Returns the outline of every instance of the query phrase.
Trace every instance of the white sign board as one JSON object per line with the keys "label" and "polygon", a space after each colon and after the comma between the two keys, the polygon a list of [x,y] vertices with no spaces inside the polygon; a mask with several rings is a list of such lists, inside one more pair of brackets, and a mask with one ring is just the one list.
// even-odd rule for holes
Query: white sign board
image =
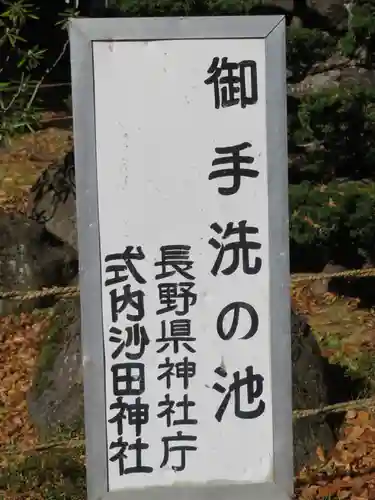
{"label": "white sign board", "polygon": [[154,499],[154,494],[191,497],[286,498],[290,492],[292,471],[287,182],[284,19],[277,17],[232,18],[73,20],[71,28],[74,122],[81,280],[89,498],[125,498],[125,494]]}

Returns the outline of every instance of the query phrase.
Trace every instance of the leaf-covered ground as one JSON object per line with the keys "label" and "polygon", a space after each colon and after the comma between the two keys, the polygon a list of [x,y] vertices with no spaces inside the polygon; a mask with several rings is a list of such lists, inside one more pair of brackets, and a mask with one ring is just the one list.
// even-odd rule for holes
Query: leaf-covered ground
{"label": "leaf-covered ground", "polygon": [[[72,133],[70,127],[64,128],[52,126],[31,134],[25,134],[12,140],[12,143],[7,147],[0,148],[0,204],[12,209],[16,203],[17,208],[22,208],[22,201],[25,197],[38,176],[51,162],[61,158],[70,146]],[[58,125],[66,123],[56,117],[53,123]]]}
{"label": "leaf-covered ground", "polygon": [[1,369],[0,408],[0,419],[1,425],[0,446],[6,445],[23,448],[32,447],[37,443],[37,435],[28,419],[26,403],[26,394],[30,386],[39,345],[44,331],[48,323],[48,317],[37,313],[33,314],[22,314],[18,316],[8,316],[0,318],[0,363]]}
{"label": "leaf-covered ground", "polygon": [[[373,394],[375,377],[375,310],[358,308],[359,300],[340,297],[328,293],[323,297],[315,297],[310,288],[297,287],[293,294],[295,307],[308,318],[309,323],[318,339],[323,353],[331,363],[340,363],[354,379],[364,379],[368,383],[361,396],[369,397]],[[296,481],[296,497],[303,499],[375,499],[375,413],[361,410],[357,411],[349,410],[346,414],[337,445],[328,456],[324,456],[321,449],[316,450],[321,463],[317,467],[302,471]]]}
{"label": "leaf-covered ground", "polygon": [[[43,445],[28,417],[26,401],[26,394],[30,386],[41,341],[47,330],[49,320],[48,311],[0,318],[0,499],[84,500],[85,493],[84,448],[74,446],[74,440],[65,448],[49,448]],[[375,499],[375,417],[365,411],[348,411],[339,441],[330,456],[325,457],[321,450],[316,450],[321,462],[317,468],[301,472],[296,481],[296,497],[307,499]],[[330,360],[345,365],[353,377],[366,377],[371,381],[375,381],[375,313],[371,310],[358,308],[358,301],[330,295],[320,300],[313,296],[309,288],[297,287],[293,292],[295,305],[307,316],[325,354]],[[71,140],[71,128],[49,127],[39,132],[23,136],[14,141],[11,149],[0,151],[0,203],[10,210],[22,209],[29,189],[39,174],[49,163],[58,158],[67,150]],[[40,446],[37,452],[25,451]],[[65,433],[61,438],[68,439]]]}

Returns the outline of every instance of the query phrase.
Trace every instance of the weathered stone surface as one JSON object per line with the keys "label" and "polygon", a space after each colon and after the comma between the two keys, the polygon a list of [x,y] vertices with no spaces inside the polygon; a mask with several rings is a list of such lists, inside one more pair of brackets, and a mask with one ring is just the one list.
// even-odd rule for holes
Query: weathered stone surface
{"label": "weathered stone surface", "polygon": [[[24,291],[32,289],[38,289],[44,286],[67,285],[76,274],[78,270],[77,252],[70,247],[55,240],[49,235],[35,222],[20,214],[10,213],[0,210],[0,289],[4,291],[11,290],[17,290]],[[45,298],[43,301],[29,301],[25,302],[11,301],[0,301],[0,313],[5,314],[19,310],[29,310],[46,302]]]}
{"label": "weathered stone surface", "polygon": [[[310,287],[314,295],[319,296],[323,295],[330,291],[330,284],[333,280],[328,278],[326,279],[319,280],[312,282]],[[348,269],[343,266],[334,264],[330,262],[326,264],[321,273],[327,274],[331,274],[345,271]]]}
{"label": "weathered stone surface", "polygon": [[[79,308],[78,299],[69,301],[60,301],[56,306],[56,320],[50,330],[50,334],[42,350],[32,390],[29,396],[29,411],[34,421],[42,433],[49,433],[59,426],[69,427],[83,424],[83,400]],[[319,348],[309,328],[299,317],[292,313],[293,405],[295,409],[317,408],[328,403],[328,399],[323,360],[320,354]],[[328,424],[318,416],[299,420],[295,423],[294,430],[295,470],[299,470],[304,465],[317,459],[315,453],[318,445],[327,450],[333,446],[334,436]]]}
{"label": "weathered stone surface", "polygon": [[301,82],[299,86],[301,91],[311,90],[315,91],[330,88],[337,87],[340,76],[340,69],[333,69],[326,72],[318,74],[309,75]]}
{"label": "weathered stone surface", "polygon": [[44,226],[47,231],[62,241],[67,243],[77,250],[76,214],[75,197],[75,187],[74,154],[71,150],[65,157],[63,162],[58,162],[48,167],[42,174],[32,188],[29,199],[27,210],[28,216],[33,220]]}
{"label": "weathered stone surface", "polygon": [[366,69],[355,65],[355,62],[343,56],[335,54],[323,63],[315,66],[300,82],[288,83],[288,92],[295,97],[314,92],[326,89],[330,89],[342,87],[348,87],[361,85],[364,88],[373,88],[375,84],[375,71]]}
{"label": "weathered stone surface", "polygon": [[349,3],[348,0],[309,0],[308,5],[313,9],[317,11],[320,15],[325,17],[331,22],[334,27],[343,29],[347,26],[348,14],[348,9],[347,7]]}
{"label": "weathered stone surface", "polygon": [[348,87],[350,85],[354,86],[360,85],[366,88],[373,88],[375,84],[375,70],[368,70],[364,68],[358,67],[348,67],[344,68],[340,71],[339,83],[340,81],[340,86],[344,86]]}
{"label": "weathered stone surface", "polygon": [[300,94],[326,89],[330,89],[340,87],[347,87],[355,85],[361,85],[365,88],[373,88],[375,81],[375,72],[371,70],[367,70],[359,67],[348,67],[346,68],[339,68],[328,70],[324,72],[308,75],[306,77],[303,81],[294,86],[294,91]]}
{"label": "weathered stone surface", "polygon": [[[307,409],[318,408],[329,404],[328,391],[328,382],[326,378],[325,364],[318,345],[308,325],[303,319],[292,312],[291,320],[292,340],[292,387],[293,409]],[[314,463],[317,459],[316,450],[318,446],[327,451],[334,445],[335,438],[331,428],[322,416],[313,416],[294,421],[294,455],[295,471],[300,470],[305,465]]]}
{"label": "weathered stone surface", "polygon": [[38,360],[32,388],[28,395],[28,406],[31,417],[41,433],[47,435],[62,427],[69,428],[81,428],[83,424],[83,388],[81,354],[80,323],[80,308],[79,297],[69,300],[62,300],[57,303],[54,309],[53,322],[50,327],[48,334],[42,346]]}
{"label": "weathered stone surface", "polygon": [[295,0],[263,0],[262,4],[266,6],[274,6],[279,7],[283,9],[288,12],[293,12],[294,8]]}
{"label": "weathered stone surface", "polygon": [[291,95],[296,96],[314,92],[325,89],[333,88],[346,85],[350,85],[352,82],[346,75],[352,75],[353,71],[357,71],[357,68],[354,68],[354,63],[348,58],[339,54],[334,54],[322,63],[317,64],[313,66],[305,77],[300,81],[288,84],[288,91]]}

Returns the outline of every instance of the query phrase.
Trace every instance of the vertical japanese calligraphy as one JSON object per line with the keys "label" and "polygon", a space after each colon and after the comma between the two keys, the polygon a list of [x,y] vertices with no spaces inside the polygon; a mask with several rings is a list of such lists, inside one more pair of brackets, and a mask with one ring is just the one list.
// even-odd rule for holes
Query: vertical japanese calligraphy
{"label": "vertical japanese calligraphy", "polygon": [[[160,464],[160,469],[169,466],[176,472],[184,471],[187,465],[188,453],[197,451],[197,435],[190,429],[198,423],[197,419],[192,417],[196,403],[189,398],[189,381],[196,376],[197,369],[194,355],[196,351],[194,347],[195,338],[193,334],[192,322],[188,317],[191,308],[197,304],[197,295],[195,291],[195,277],[192,273],[194,264],[190,254],[192,248],[188,245],[169,245],[160,247],[160,259],[155,263],[155,267],[159,269],[155,277],[158,283],[159,302],[162,307],[156,313],[166,318],[161,321],[160,328],[160,337],[155,340],[160,346],[156,352],[161,355],[165,352],[165,356],[158,365],[158,372],[157,380],[164,385],[165,395],[163,399],[159,401],[157,418],[164,420],[166,428],[166,435],[162,437],[163,449],[163,458]],[[171,395],[178,384],[176,392],[179,396],[178,400],[172,399]]]}
{"label": "vertical japanese calligraphy", "polygon": [[270,180],[277,167],[267,168],[270,155],[267,148],[264,42],[260,39],[221,39],[156,40],[148,43],[114,41],[116,50],[106,43],[94,45],[101,62],[97,69],[95,96],[98,115],[98,211],[100,219],[100,264],[102,325],[98,324],[102,343],[96,349],[105,356],[97,364],[104,363],[106,458],[108,492],[144,491],[155,488],[180,488],[193,484],[200,490],[201,486],[221,482],[249,484],[268,480],[273,467],[274,443],[271,342],[275,319],[271,315],[271,286],[274,281],[270,228],[271,196],[280,201],[277,187],[271,193]]}
{"label": "vertical japanese calligraphy", "polygon": [[216,109],[230,107],[240,104],[242,108],[256,103],[258,99],[258,93],[257,70],[256,62],[252,60],[245,60],[238,62],[229,62],[227,57],[222,57],[220,62],[220,57],[214,57],[207,71],[211,75],[204,81],[208,85],[212,84],[214,87],[214,101]]}
{"label": "vertical japanese calligraphy", "polygon": [[[215,220],[209,228],[222,238],[222,243],[214,236],[207,241],[218,252],[210,273],[216,277],[220,271],[226,277],[240,271],[247,275],[254,275],[260,273],[262,266],[262,258],[259,254],[262,245],[250,237],[260,234],[257,227],[247,225],[247,220],[242,220],[236,223],[232,221],[226,222],[225,228]],[[216,109],[231,107],[238,105],[242,108],[256,104],[258,99],[257,76],[257,66],[255,61],[247,60],[237,63],[228,61],[228,57],[222,57],[219,64],[219,57],[214,57],[207,71],[211,76],[204,80],[205,85],[213,84],[214,92],[214,104]],[[265,402],[261,399],[256,409],[242,410],[243,400],[250,406],[262,395],[264,376],[253,373],[253,366],[245,366],[245,376],[240,377],[240,371],[234,371],[233,378],[227,389],[217,382],[212,386],[214,390],[225,395],[215,415],[216,421],[221,422],[231,400],[233,400],[235,416],[240,419],[254,419],[262,415],[265,410]],[[218,156],[212,162],[213,167],[223,165],[227,167],[210,171],[208,180],[232,177],[232,187],[218,187],[218,195],[227,196],[236,195],[240,189],[242,178],[257,179],[260,174],[253,156],[241,153],[253,146],[247,141],[234,145],[214,148]],[[229,303],[219,313],[216,326],[218,336],[223,340],[230,341],[237,331],[241,309],[247,311],[250,323],[247,333],[240,338],[245,341],[251,339],[259,330],[259,315],[252,305],[242,301]],[[224,331],[224,321],[227,315],[233,311],[233,319],[228,331]],[[222,269],[223,258],[227,252],[231,253],[232,261],[230,265]],[[214,372],[225,379],[229,373],[220,365]],[[246,70],[250,71],[250,95],[246,76]],[[253,168],[246,168],[241,165],[253,165]],[[251,264],[250,253],[255,253]],[[241,389],[246,396],[242,398]],[[238,75],[233,74],[237,71]]]}
{"label": "vertical japanese calligraphy", "polygon": [[[136,262],[146,258],[142,248],[129,246],[121,253],[108,254],[105,258],[105,286],[108,290],[112,322],[108,332],[108,339],[113,348],[111,354],[113,362],[111,368],[113,401],[109,407],[109,424],[116,426],[117,439],[109,444],[110,461],[118,463],[119,476],[143,473],[152,473],[155,466],[147,464],[145,454],[150,446],[142,437],[142,429],[150,421],[150,404],[143,399],[149,374],[142,359],[151,342],[143,322],[146,312],[145,294],[142,288],[147,282],[136,268]],[[164,422],[166,431],[160,442],[161,453],[159,467],[170,467],[177,473],[186,469],[189,452],[197,451],[197,434],[191,430],[199,421],[194,415],[195,402],[189,397],[189,382],[197,374],[194,345],[196,338],[193,334],[192,322],[189,316],[190,309],[196,305],[195,279],[190,245],[166,245],[160,247],[160,258],[155,263],[159,307],[155,315],[165,318],[160,321],[158,338],[154,338],[157,353],[160,357],[157,379],[164,387],[165,395],[159,402],[156,417]],[[173,398],[174,388],[178,396]],[[119,328],[118,323],[125,325]]]}
{"label": "vertical japanese calligraphy", "polygon": [[212,161],[212,166],[223,165],[230,165],[233,167],[219,169],[212,171],[209,175],[209,180],[225,177],[233,177],[233,185],[230,187],[219,187],[218,192],[222,195],[232,195],[237,193],[240,188],[241,182],[241,177],[257,178],[260,172],[256,169],[244,168],[241,167],[242,164],[253,164],[255,160],[253,156],[239,154],[244,150],[253,146],[249,143],[244,141],[244,143],[238,144],[232,146],[220,147],[215,148],[215,152],[219,155],[223,155],[216,158]]}
{"label": "vertical japanese calligraphy", "polygon": [[[145,315],[144,292],[140,286],[146,284],[146,280],[139,274],[133,261],[141,261],[146,258],[141,247],[127,246],[123,252],[106,255],[105,259],[105,287],[108,287],[112,320],[113,324],[108,333],[109,341],[114,346],[111,355],[113,362],[111,368],[113,401],[108,408],[110,416],[108,423],[116,426],[118,439],[109,444],[110,456],[109,460],[118,464],[119,476],[142,473],[149,473],[153,472],[153,467],[144,463],[143,453],[149,448],[149,444],[142,440],[142,427],[149,422],[149,404],[142,399],[146,384],[145,366],[142,362],[142,358],[150,341],[145,328],[141,323]],[[123,315],[126,319],[125,328],[116,326]],[[125,425],[132,430],[125,429]]]}

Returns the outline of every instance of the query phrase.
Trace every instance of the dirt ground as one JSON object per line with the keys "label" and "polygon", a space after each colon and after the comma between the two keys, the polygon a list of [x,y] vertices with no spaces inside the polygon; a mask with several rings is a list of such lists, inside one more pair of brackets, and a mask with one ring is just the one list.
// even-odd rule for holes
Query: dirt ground
{"label": "dirt ground", "polygon": [[[35,453],[22,453],[22,451],[37,446],[42,442],[29,420],[26,403],[26,394],[31,382],[40,343],[46,331],[49,319],[48,311],[0,318],[0,465],[0,499],[84,499],[84,455],[82,449],[44,448]],[[340,439],[332,453],[326,457],[318,448],[317,453],[321,463],[318,468],[302,471],[296,481],[296,497],[303,499],[375,499],[375,417],[368,411],[351,411],[347,412]],[[299,287],[293,290],[294,305],[307,316],[325,354],[330,360],[344,365],[352,376],[365,377],[375,381],[375,312],[370,309],[361,309],[355,299],[347,299],[330,294],[319,300],[307,289]],[[34,134],[27,134],[14,140],[9,148],[0,150],[0,203],[9,210],[23,210],[28,191],[39,175],[49,164],[62,156],[71,143],[71,124],[62,117]]]}

